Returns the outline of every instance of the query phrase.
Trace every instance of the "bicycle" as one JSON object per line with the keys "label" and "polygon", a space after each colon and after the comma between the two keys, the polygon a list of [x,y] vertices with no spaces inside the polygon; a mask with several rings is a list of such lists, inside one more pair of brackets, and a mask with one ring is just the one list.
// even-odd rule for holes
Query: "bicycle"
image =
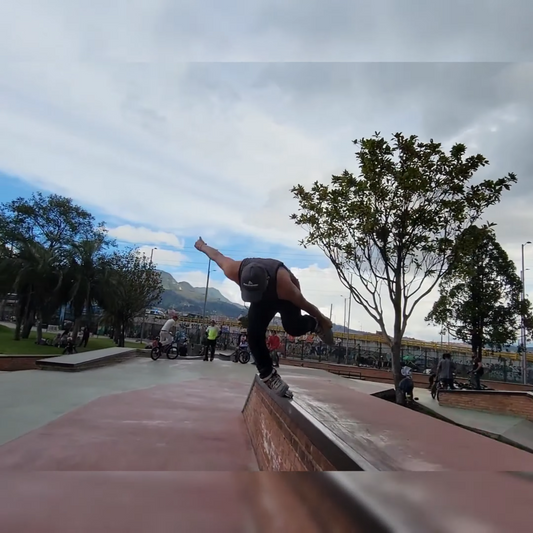
{"label": "bicycle", "polygon": [[250,361],[251,357],[251,355],[249,351],[248,346],[243,344],[236,349],[232,355],[232,361],[235,363],[239,362],[242,364],[246,364]]}
{"label": "bicycle", "polygon": [[177,347],[174,355],[173,350],[174,341],[165,346],[160,342],[159,338],[155,339],[152,344],[151,355],[151,359],[155,361],[159,359],[163,353],[166,355],[167,359],[173,360],[177,358],[179,354]]}
{"label": "bicycle", "polygon": [[437,399],[438,402],[438,399],[440,390],[447,388],[449,388],[444,385],[443,380],[435,380],[431,389],[431,393],[432,399]]}

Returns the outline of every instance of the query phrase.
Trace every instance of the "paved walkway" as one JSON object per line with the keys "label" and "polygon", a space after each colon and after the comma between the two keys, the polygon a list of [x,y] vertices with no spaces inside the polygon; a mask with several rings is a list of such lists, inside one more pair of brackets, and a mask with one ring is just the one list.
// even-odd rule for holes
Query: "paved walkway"
{"label": "paved walkway", "polygon": [[432,398],[429,390],[423,389],[415,389],[415,397],[418,397],[418,402],[425,408],[459,425],[472,428],[479,431],[514,442],[533,451],[533,422],[517,417],[456,408],[445,406],[440,406],[438,402]]}

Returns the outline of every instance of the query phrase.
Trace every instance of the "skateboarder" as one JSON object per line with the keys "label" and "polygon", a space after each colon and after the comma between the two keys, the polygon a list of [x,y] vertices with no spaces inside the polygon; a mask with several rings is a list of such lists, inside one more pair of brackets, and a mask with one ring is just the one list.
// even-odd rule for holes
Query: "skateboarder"
{"label": "skateboarder", "polygon": [[[248,318],[248,342],[258,370],[259,376],[268,387],[280,396],[292,397],[289,387],[281,378],[275,369],[266,342],[266,332],[276,313],[280,313],[284,329],[290,335],[297,337],[312,332],[316,333],[326,344],[332,345],[334,341],[332,329],[332,322],[302,295],[299,282],[282,262],[274,259],[256,258],[249,258],[237,261],[225,256],[217,250],[207,245],[200,236],[194,246],[202,252],[218,265],[227,278],[239,285],[243,301],[250,303]],[[308,314],[302,316],[302,310]]]}

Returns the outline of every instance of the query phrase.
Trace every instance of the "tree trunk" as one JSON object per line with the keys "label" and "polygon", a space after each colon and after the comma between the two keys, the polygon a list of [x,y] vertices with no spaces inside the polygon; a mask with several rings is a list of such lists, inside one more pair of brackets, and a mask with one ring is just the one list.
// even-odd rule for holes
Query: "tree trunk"
{"label": "tree trunk", "polygon": [[5,294],[1,302],[0,307],[0,320],[5,321],[6,319],[5,315],[4,317],[5,309],[5,308],[7,304],[8,294]]}
{"label": "tree trunk", "polygon": [[404,399],[402,394],[399,388],[399,384],[401,380],[401,356],[402,334],[402,281],[402,264],[400,251],[398,251],[397,263],[395,271],[394,304],[394,319],[393,342],[391,347],[392,357],[392,369],[396,394],[396,399],[397,403],[402,404]]}
{"label": "tree trunk", "polygon": [[394,339],[393,343],[391,347],[392,361],[391,369],[393,374],[394,384],[396,391],[396,399],[397,403],[403,403],[403,396],[399,389],[399,384],[401,380],[401,338],[399,339]]}
{"label": "tree trunk", "polygon": [[37,325],[36,332],[36,343],[38,344],[41,342],[42,338],[42,326],[43,322],[42,319],[42,315],[39,311],[37,317],[37,322],[36,327]]}
{"label": "tree trunk", "polygon": [[20,295],[17,300],[15,315],[16,315],[16,323],[14,333],[14,340],[19,341],[21,338],[21,332],[22,322],[24,310],[24,300]]}
{"label": "tree trunk", "polygon": [[120,326],[120,334],[118,347],[124,347],[125,343],[125,324],[122,323]]}
{"label": "tree trunk", "polygon": [[34,307],[31,295],[29,295],[24,315],[24,320],[21,335],[22,339],[28,339],[32,329],[34,322]]}
{"label": "tree trunk", "polygon": [[121,327],[121,322],[115,319],[114,323],[113,334],[113,338],[114,342],[118,345],[119,344]]}
{"label": "tree trunk", "polygon": [[78,317],[76,317],[74,321],[72,332],[71,332],[73,340],[76,341],[80,329],[82,317],[80,316]]}

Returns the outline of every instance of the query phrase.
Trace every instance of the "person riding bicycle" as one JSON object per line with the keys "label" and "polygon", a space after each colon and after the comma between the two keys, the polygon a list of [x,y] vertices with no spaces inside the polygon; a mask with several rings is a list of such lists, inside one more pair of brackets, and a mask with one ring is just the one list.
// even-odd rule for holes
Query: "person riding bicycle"
{"label": "person riding bicycle", "polygon": [[160,334],[160,342],[162,346],[167,346],[173,342],[174,338],[172,334],[171,335],[171,330],[177,326],[178,316],[174,315],[168,320],[167,320],[161,329]]}

